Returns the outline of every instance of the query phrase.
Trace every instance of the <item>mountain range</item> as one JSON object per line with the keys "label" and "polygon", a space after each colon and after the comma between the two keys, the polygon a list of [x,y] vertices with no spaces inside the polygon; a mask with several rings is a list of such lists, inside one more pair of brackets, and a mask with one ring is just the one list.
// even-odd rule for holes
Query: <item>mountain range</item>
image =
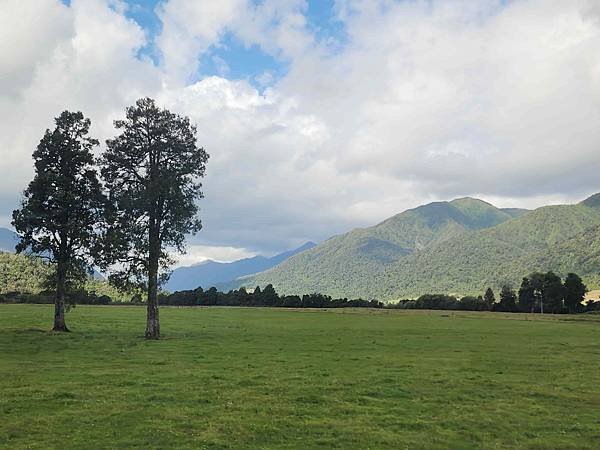
{"label": "mountain range", "polygon": [[310,249],[317,245],[312,242],[308,242],[295,249],[281,253],[272,257],[256,256],[226,263],[209,260],[195,265],[178,268],[174,270],[164,288],[169,291],[175,291],[193,289],[198,287],[209,288],[213,286],[219,287],[240,277],[264,271],[273,267],[281,263],[287,259],[297,254]]}
{"label": "mountain range", "polygon": [[506,283],[518,286],[522,277],[535,270],[553,270],[564,276],[569,270],[581,274],[590,287],[598,287],[600,279],[600,193],[574,205],[545,206],[531,211],[520,209],[501,209],[476,198],[462,198],[447,202],[435,202],[400,213],[372,227],[357,229],[329,239],[314,248],[293,256],[272,269],[236,280],[228,288],[273,284],[278,291],[285,294],[319,292],[338,297],[358,297],[391,300],[417,296],[426,293],[480,294],[489,286],[497,288]]}

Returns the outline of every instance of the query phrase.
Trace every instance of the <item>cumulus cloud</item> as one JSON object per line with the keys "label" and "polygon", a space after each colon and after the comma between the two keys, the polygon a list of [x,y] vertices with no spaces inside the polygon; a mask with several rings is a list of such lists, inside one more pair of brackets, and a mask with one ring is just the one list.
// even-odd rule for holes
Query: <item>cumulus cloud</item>
{"label": "cumulus cloud", "polygon": [[[302,0],[273,1],[225,0],[198,2],[171,0],[161,3],[157,12],[163,29],[153,40],[160,56],[158,65],[139,55],[148,42],[147,32],[126,16],[127,3],[101,0],[73,0],[70,8],[57,1],[6,1],[0,4],[1,51],[0,120],[0,224],[5,224],[32,172],[30,155],[43,130],[63,108],[80,109],[93,118],[95,134],[102,139],[113,133],[111,124],[138,96],[151,95],[173,110],[190,116],[198,125],[200,142],[210,154],[201,209],[204,229],[190,241],[195,247],[182,261],[245,256],[255,252],[271,253],[375,222],[422,202],[476,194],[503,206],[535,206],[549,202],[574,201],[598,190],[600,121],[600,7],[593,0],[440,1],[336,0],[333,12],[343,31],[343,44],[331,47],[331,40],[319,38],[308,17],[308,3]],[[201,56],[220,48],[228,35],[249,48],[255,45],[287,66],[287,74],[275,79],[266,69],[256,88],[249,79],[228,79],[228,61],[212,56],[221,73],[199,79]]]}
{"label": "cumulus cloud", "polygon": [[175,263],[172,267],[180,267],[193,265],[210,259],[219,262],[228,262],[251,257],[255,255],[254,251],[253,253],[241,248],[222,246],[213,246],[189,245],[186,250],[185,254],[175,256]]}
{"label": "cumulus cloud", "polygon": [[[4,22],[0,26],[4,33],[9,35],[8,40],[2,39],[3,45],[17,48],[12,52],[1,52],[4,61],[0,62],[3,72],[3,90],[0,94],[0,149],[2,156],[0,190],[3,199],[0,214],[3,224],[7,224],[11,209],[16,206],[20,192],[24,189],[33,172],[31,154],[46,128],[52,127],[54,118],[64,109],[80,110],[93,119],[92,133],[101,138],[108,137],[112,132],[112,121],[126,106],[142,95],[154,95],[161,86],[157,70],[151,63],[137,59],[134,54],[144,44],[144,34],[140,27],[101,0],[74,1],[70,8],[57,1],[44,0],[39,2],[15,1],[0,4],[0,17]],[[12,27],[13,18],[20,24]]]}
{"label": "cumulus cloud", "polygon": [[592,156],[600,138],[597,68],[600,61],[594,50],[600,42],[597,16],[589,7],[592,2],[522,1],[502,6],[500,2],[345,2],[345,17],[350,43],[344,52],[324,62],[307,57],[294,66],[280,88],[287,92],[304,92],[298,98],[303,109],[318,110],[328,126],[339,133],[335,140],[347,150],[335,155],[337,168],[346,173],[366,171],[414,181],[418,191],[442,197],[468,192],[517,197],[547,193],[580,194],[596,187],[590,184],[600,162]]}
{"label": "cumulus cloud", "polygon": [[182,0],[171,0],[159,6],[159,16],[163,25],[163,29],[157,41],[162,54],[163,67],[171,84],[178,85],[190,80],[197,70],[199,55],[207,51],[210,46],[216,44],[221,36],[245,4],[244,0],[232,0],[193,2]]}

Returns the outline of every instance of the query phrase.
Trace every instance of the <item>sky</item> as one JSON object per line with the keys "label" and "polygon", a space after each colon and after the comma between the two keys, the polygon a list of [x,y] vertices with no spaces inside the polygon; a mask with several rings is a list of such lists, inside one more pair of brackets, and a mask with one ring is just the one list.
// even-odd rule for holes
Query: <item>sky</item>
{"label": "sky", "polygon": [[188,239],[188,253],[179,259],[179,264],[190,264],[208,258],[226,261],[257,254],[269,255],[361,227],[373,225],[392,215],[427,202],[466,196],[480,197],[500,207],[535,207],[547,204],[576,202],[600,190],[600,2],[593,0],[132,0],[0,0],[0,226],[10,227],[10,217],[33,174],[31,154],[55,116],[65,109],[80,110],[93,121],[92,134],[102,142],[115,134],[113,123],[139,97],[149,96],[171,111],[188,116],[198,125],[198,141],[210,155],[200,208],[203,230]]}

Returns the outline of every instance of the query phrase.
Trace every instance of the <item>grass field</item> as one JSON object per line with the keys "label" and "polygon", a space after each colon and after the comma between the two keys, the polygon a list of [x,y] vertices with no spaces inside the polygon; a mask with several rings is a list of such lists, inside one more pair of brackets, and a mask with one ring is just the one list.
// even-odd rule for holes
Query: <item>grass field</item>
{"label": "grass field", "polygon": [[298,448],[454,448],[600,448],[600,317],[502,315],[498,314],[372,310],[321,311],[241,308],[162,308],[161,317],[164,339],[155,342],[142,339],[146,310],[134,307],[77,307],[66,317],[73,334],[48,333],[53,309],[47,306],[0,305],[0,447],[9,449],[200,448]]}

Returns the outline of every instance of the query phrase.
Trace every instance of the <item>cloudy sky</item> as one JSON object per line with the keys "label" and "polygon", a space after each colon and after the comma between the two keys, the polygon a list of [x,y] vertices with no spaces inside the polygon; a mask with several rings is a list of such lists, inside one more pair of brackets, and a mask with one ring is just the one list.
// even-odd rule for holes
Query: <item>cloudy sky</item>
{"label": "cloudy sky", "polygon": [[500,206],[533,207],[548,203],[575,202],[600,189],[600,3],[596,0],[223,0],[0,0],[0,226],[10,226],[10,215],[32,175],[31,152],[55,116],[65,109],[80,110],[93,120],[93,135],[102,140],[113,134],[112,121],[122,116],[124,108],[142,96],[150,96],[175,112],[188,115],[198,124],[198,140],[210,154],[201,211],[204,229],[190,240],[190,250],[182,264],[210,257],[225,261],[256,253],[269,254],[358,227],[371,225],[402,210],[430,201],[469,195],[481,197]]}

